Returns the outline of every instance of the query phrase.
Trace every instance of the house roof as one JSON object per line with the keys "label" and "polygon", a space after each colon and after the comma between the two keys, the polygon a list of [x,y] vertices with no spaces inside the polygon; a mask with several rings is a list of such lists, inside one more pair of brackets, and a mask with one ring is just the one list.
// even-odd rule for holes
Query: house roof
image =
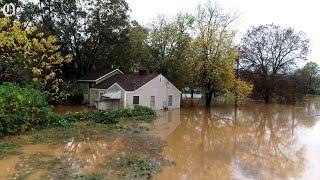
{"label": "house roof", "polygon": [[106,80],[98,84],[93,85],[93,88],[103,89],[107,89],[116,83],[121,86],[124,90],[129,91],[134,91],[138,89],[149,82],[153,79],[159,75],[157,74],[152,74],[140,75],[137,73],[133,74],[120,74],[113,76]]}
{"label": "house roof", "polygon": [[111,72],[120,71],[118,72],[123,73],[118,69],[113,70],[109,69],[102,69],[104,70],[100,70],[89,73],[85,76],[79,79],[78,81],[81,82],[89,82],[96,81],[101,78],[107,75],[113,73]]}

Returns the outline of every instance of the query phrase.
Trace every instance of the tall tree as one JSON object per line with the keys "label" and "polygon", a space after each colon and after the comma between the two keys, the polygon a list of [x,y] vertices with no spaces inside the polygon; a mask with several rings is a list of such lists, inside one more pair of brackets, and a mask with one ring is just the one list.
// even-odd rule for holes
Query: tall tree
{"label": "tall tree", "polygon": [[121,62],[126,65],[127,67],[127,71],[134,71],[140,69],[152,70],[152,62],[151,49],[148,42],[149,34],[149,32],[147,28],[142,26],[137,22],[136,21],[132,21],[130,25],[129,36],[129,40],[123,45],[126,47],[121,49],[123,55],[124,53],[126,57],[123,57],[127,60]]}
{"label": "tall tree", "polygon": [[57,40],[55,36],[44,36],[44,33],[36,30],[36,28],[23,29],[23,23],[18,21],[12,22],[7,18],[0,18],[0,72],[0,82],[12,82],[22,84],[30,84],[33,82],[41,85],[41,89],[49,92],[51,96],[51,100],[56,101],[68,95],[59,88],[62,81],[59,76],[61,68],[64,64],[69,63],[72,59],[72,55],[62,56],[59,50],[59,45],[57,44]]}
{"label": "tall tree", "polygon": [[235,78],[234,75],[234,66],[237,55],[234,43],[234,38],[235,34],[231,27],[232,23],[236,20],[237,16],[236,14],[226,13],[221,9],[219,5],[208,2],[207,4],[199,6],[196,18],[196,28],[197,36],[192,44],[193,58],[195,61],[195,74],[198,85],[205,91],[206,106],[210,108],[213,95],[217,92],[226,92],[232,89]]}
{"label": "tall tree", "polygon": [[186,73],[190,73],[187,70],[187,62],[188,58],[187,54],[191,40],[191,31],[193,23],[193,17],[187,14],[178,14],[173,21],[167,20],[169,19],[160,15],[158,18],[152,25],[149,38],[152,57],[153,59],[153,70],[164,75],[180,89],[185,87],[186,81],[187,83]]}
{"label": "tall tree", "polygon": [[44,0],[37,3],[30,2],[22,5],[19,15],[19,17],[30,21],[30,25],[36,26],[47,34],[56,34],[61,44],[63,52],[67,54],[70,53],[74,55],[74,59],[78,66],[80,74],[82,75],[94,70],[104,68],[117,68],[128,69],[127,64],[122,62],[127,60],[126,54],[120,53],[129,40],[130,25],[128,13],[129,9],[128,4],[123,0],[112,0],[108,1],[102,0]]}
{"label": "tall tree", "polygon": [[286,74],[294,65],[295,67],[297,61],[306,59],[309,51],[309,41],[303,32],[298,32],[291,28],[284,28],[271,24],[251,28],[242,39],[240,48],[241,58],[241,63],[245,69],[257,75],[260,79],[260,84],[255,84],[256,87],[260,87],[261,91],[260,93],[265,102],[269,102],[275,85],[274,82],[276,76],[280,74]]}
{"label": "tall tree", "polygon": [[317,90],[319,90],[320,89],[319,78],[320,68],[317,63],[312,62],[308,62],[304,67],[298,70],[297,70],[296,74],[299,84],[300,87],[303,86],[302,93],[305,94],[315,94]]}

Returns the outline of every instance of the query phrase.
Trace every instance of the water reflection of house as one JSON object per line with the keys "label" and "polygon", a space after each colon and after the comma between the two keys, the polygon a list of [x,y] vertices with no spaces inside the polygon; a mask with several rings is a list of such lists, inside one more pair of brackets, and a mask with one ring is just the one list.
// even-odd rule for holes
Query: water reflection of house
{"label": "water reflection of house", "polygon": [[166,108],[172,109],[176,108],[180,108],[181,92],[161,74],[152,74],[142,70],[138,73],[126,74],[117,69],[115,70],[105,70],[91,73],[77,81],[85,87],[84,102],[92,106],[102,110],[109,109],[130,108],[136,105],[139,105],[149,107],[158,110]]}
{"label": "water reflection of house", "polygon": [[152,126],[153,125],[155,129],[152,132],[152,134],[165,140],[180,124],[181,120],[180,119],[180,109],[173,109],[175,110],[163,111],[158,111],[157,113],[158,119],[152,122]]}

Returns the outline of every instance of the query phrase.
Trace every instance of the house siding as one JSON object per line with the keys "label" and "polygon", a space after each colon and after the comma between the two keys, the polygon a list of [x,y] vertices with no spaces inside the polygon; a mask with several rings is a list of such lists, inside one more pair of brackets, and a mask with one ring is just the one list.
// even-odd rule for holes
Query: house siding
{"label": "house siding", "polygon": [[163,76],[161,74],[146,84],[135,91],[126,91],[117,84],[113,85],[107,89],[100,89],[90,88],[90,105],[97,108],[97,103],[100,99],[100,93],[105,93],[110,92],[121,91],[120,108],[133,108],[133,96],[139,96],[139,105],[147,107],[151,107],[151,96],[155,96],[155,105],[154,110],[160,110],[164,108],[164,106],[168,106],[168,100],[170,95],[172,95],[172,106],[168,107],[170,109],[180,108],[181,92]]}
{"label": "house siding", "polygon": [[[176,108],[180,108],[181,92],[167,80],[164,76],[160,75],[159,75],[148,83],[143,86],[137,90],[133,92],[127,92],[126,101],[126,106],[130,108],[134,107],[133,106],[133,96],[139,96],[139,105],[149,107],[151,107],[151,96],[155,96],[155,108],[153,109],[159,110],[164,108],[165,107],[163,106],[168,104],[168,96],[171,95],[173,96],[172,106],[168,107],[168,108],[172,109]],[[161,78],[161,83],[160,81]]]}
{"label": "house siding", "polygon": [[117,84],[115,84],[113,85],[108,89],[107,88],[106,92],[114,92],[121,91],[120,108],[121,107],[125,107],[125,103],[124,105],[125,101],[124,102],[125,98],[125,90],[124,90]]}
{"label": "house siding", "polygon": [[88,104],[90,101],[90,87],[89,83],[81,83],[80,85],[83,90],[83,102],[84,104]]}
{"label": "house siding", "polygon": [[91,88],[90,93],[90,106],[97,107],[97,103],[100,99],[100,93],[106,93],[110,92],[121,91],[120,107],[124,107],[125,91],[117,84],[115,84],[113,85],[107,89],[99,89]]}
{"label": "house siding", "polygon": [[90,106],[95,107],[97,107],[97,103],[100,99],[100,93],[104,93],[107,91],[103,89],[97,89],[91,88],[90,91]]}

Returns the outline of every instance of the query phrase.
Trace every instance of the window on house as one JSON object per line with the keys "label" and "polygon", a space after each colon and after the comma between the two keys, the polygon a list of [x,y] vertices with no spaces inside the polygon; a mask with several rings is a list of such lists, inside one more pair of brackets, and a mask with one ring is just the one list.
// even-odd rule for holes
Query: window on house
{"label": "window on house", "polygon": [[155,96],[151,96],[150,105],[151,108],[155,108]]}
{"label": "window on house", "polygon": [[133,96],[133,105],[139,105],[139,96]]}
{"label": "window on house", "polygon": [[168,97],[168,105],[169,107],[172,106],[173,102],[173,97],[174,96],[170,95]]}
{"label": "window on house", "polygon": [[162,82],[162,77],[160,75],[160,82]]}

